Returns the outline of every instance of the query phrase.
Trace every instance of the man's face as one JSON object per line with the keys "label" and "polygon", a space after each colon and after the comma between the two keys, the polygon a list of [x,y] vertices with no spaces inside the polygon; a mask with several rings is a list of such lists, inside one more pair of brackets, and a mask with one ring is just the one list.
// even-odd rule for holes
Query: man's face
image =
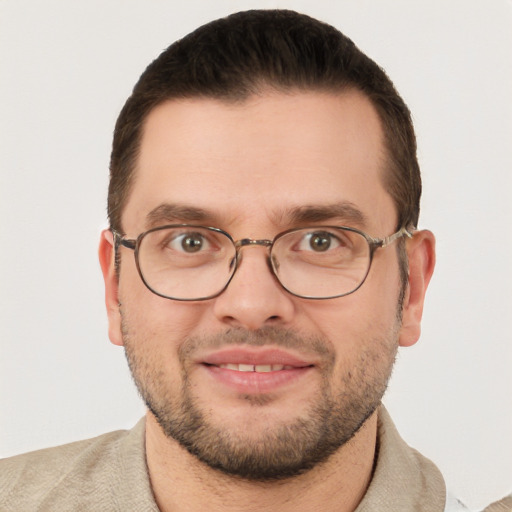
{"label": "man's face", "polygon": [[[265,247],[243,247],[243,260],[228,288],[219,297],[205,301],[181,302],[162,298],[149,291],[138,276],[132,251],[122,247],[119,284],[110,278],[110,338],[114,343],[123,344],[138,388],[165,433],[212,467],[251,479],[282,478],[303,472],[329,456],[353,436],[378,405],[388,381],[400,337],[401,321],[399,266],[396,247],[376,251],[368,279],[356,293],[336,299],[310,300],[291,296],[279,284],[269,271]],[[129,239],[156,225],[183,223],[219,227],[235,238],[272,239],[278,232],[301,225],[342,225],[356,227],[379,239],[395,232],[397,217],[393,201],[382,185],[384,154],[381,129],[376,112],[367,99],[357,92],[334,95],[311,92],[283,94],[272,92],[235,104],[199,98],[166,102],[152,111],[146,121],[133,189],[123,212],[123,229]]]}

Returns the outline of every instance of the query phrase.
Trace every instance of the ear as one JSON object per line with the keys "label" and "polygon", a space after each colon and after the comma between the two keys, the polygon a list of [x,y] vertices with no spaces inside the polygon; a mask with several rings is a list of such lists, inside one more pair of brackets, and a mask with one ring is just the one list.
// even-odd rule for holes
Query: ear
{"label": "ear", "polygon": [[421,330],[421,321],[423,310],[424,300],[427,288],[433,273],[435,265],[435,236],[429,231],[424,230],[414,232],[413,237],[407,240],[406,247],[409,267],[408,284],[404,300],[402,320],[402,326],[400,332],[399,342],[400,346],[410,346],[417,342],[420,336]]}
{"label": "ear", "polygon": [[109,325],[109,337],[111,342],[116,345],[123,346],[121,326],[121,319],[118,295],[118,278],[115,268],[115,255],[113,235],[111,231],[107,229],[102,231],[99,246],[99,260],[103,275],[105,286],[105,300]]}

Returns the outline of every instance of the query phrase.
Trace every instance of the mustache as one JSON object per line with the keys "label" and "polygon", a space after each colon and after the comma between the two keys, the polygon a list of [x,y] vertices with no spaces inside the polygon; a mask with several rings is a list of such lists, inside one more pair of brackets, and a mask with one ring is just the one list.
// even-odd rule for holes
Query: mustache
{"label": "mustache", "polygon": [[260,347],[270,345],[288,349],[293,349],[303,353],[313,353],[318,356],[329,361],[334,361],[335,354],[332,346],[328,340],[321,336],[303,336],[287,328],[272,326],[266,326],[256,330],[247,330],[243,328],[231,328],[225,331],[209,335],[187,337],[178,350],[180,359],[183,363],[193,354],[199,350],[213,350],[235,345],[240,346]]}

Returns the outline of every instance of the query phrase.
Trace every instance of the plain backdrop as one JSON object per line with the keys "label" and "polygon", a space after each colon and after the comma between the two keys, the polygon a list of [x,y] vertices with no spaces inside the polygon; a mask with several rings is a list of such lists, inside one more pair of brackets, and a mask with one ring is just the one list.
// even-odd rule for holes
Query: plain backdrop
{"label": "plain backdrop", "polygon": [[404,439],[438,463],[452,491],[471,507],[480,507],[512,490],[512,272],[511,268],[512,230],[512,4],[510,0],[458,0],[256,1],[93,0],[55,1],[0,0],[0,457],[88,437],[114,429],[131,427],[144,412],[126,367],[123,351],[109,343],[103,301],[103,285],[96,254],[100,230],[106,226],[106,195],[111,134],[118,113],[140,73],[167,45],[203,23],[240,9],[284,7],[302,11],[337,26],[386,69],[414,114],[424,183],[421,224],[437,234],[439,262],[427,297],[422,338],[416,346],[402,350],[385,401]]}

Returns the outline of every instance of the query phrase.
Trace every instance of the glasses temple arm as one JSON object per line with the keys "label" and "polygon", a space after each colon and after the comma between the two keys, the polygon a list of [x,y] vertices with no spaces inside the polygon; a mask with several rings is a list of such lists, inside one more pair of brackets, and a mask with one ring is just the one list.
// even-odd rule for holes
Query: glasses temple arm
{"label": "glasses temple arm", "polygon": [[135,250],[136,246],[136,240],[129,239],[125,239],[120,233],[113,229],[111,229],[114,239],[114,247],[116,251],[119,247],[119,245],[121,245],[125,247],[130,249]]}
{"label": "glasses temple arm", "polygon": [[381,240],[380,246],[385,247],[393,242],[398,239],[405,235],[409,238],[412,238],[412,234],[406,227],[402,227],[399,231]]}

